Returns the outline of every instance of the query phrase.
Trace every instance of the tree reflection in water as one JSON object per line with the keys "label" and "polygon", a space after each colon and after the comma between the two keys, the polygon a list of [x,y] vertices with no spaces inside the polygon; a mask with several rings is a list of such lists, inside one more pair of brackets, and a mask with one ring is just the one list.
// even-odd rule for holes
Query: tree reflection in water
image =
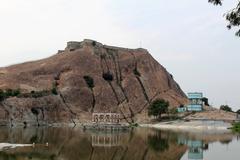
{"label": "tree reflection in water", "polygon": [[153,135],[148,135],[148,143],[149,147],[155,151],[160,152],[158,151],[162,152],[168,149],[169,148],[169,144],[168,139],[163,137],[162,134],[162,132],[161,131],[157,131],[159,132],[155,132],[157,133]]}

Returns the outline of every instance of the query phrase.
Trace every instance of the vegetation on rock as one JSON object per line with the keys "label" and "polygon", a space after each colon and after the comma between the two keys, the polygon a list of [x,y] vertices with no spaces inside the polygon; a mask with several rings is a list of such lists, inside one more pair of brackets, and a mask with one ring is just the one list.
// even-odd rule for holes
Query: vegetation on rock
{"label": "vegetation on rock", "polygon": [[142,75],[140,73],[137,69],[136,67],[133,71],[135,75],[140,77]]}
{"label": "vegetation on rock", "polygon": [[227,105],[222,105],[220,106],[220,110],[222,110],[228,112],[232,112],[232,108],[231,108]]}
{"label": "vegetation on rock", "polygon": [[107,81],[113,81],[113,75],[109,72],[105,72],[107,73],[103,73],[102,77]]}
{"label": "vegetation on rock", "polygon": [[94,81],[92,77],[88,76],[85,76],[83,77],[85,81],[89,88],[92,88],[90,89],[94,88]]}
{"label": "vegetation on rock", "polygon": [[12,90],[13,89],[1,90],[0,88],[0,101],[2,101],[10,97],[14,97],[17,96],[21,94],[20,89]]}
{"label": "vegetation on rock", "polygon": [[53,83],[52,87],[51,92],[53,95],[58,95],[57,87],[57,83]]}

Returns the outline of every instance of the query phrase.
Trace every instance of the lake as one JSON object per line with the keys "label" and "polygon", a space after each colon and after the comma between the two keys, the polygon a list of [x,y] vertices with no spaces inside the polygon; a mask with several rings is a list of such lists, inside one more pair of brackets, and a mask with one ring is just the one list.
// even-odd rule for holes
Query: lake
{"label": "lake", "polygon": [[198,133],[164,131],[147,128],[136,128],[132,130],[124,131],[114,131],[110,132],[98,131],[92,131],[88,130],[84,131],[80,128],[28,128],[8,128],[2,127],[0,130],[0,143],[25,144],[30,144],[35,143],[36,146],[12,148],[0,148],[0,160],[64,160],[156,160],[204,160],[224,160],[228,159],[235,160],[240,160],[240,141],[239,136],[231,133],[232,132],[220,133]]}

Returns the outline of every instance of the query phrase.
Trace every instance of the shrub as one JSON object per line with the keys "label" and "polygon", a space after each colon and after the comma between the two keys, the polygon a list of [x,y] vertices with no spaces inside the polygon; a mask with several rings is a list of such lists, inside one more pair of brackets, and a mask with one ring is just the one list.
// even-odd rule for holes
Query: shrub
{"label": "shrub", "polygon": [[92,45],[95,46],[96,46],[96,41],[92,41]]}
{"label": "shrub", "polygon": [[109,72],[105,73],[103,73],[102,77],[107,81],[113,81],[113,75]]}
{"label": "shrub", "polygon": [[232,108],[231,108],[227,105],[222,105],[220,106],[220,110],[222,110],[228,112],[232,112]]}
{"label": "shrub", "polygon": [[13,96],[17,96],[21,94],[20,89],[16,89],[18,90],[13,90],[12,95]]}
{"label": "shrub", "polygon": [[20,93],[20,89],[12,90],[14,89],[8,89],[4,91],[2,90],[0,90],[0,101],[2,101],[7,98],[12,97],[18,96],[22,93]]}
{"label": "shrub", "polygon": [[52,94],[57,95],[58,95],[57,86],[57,84],[55,83],[53,83],[51,91]]}
{"label": "shrub", "polygon": [[57,95],[58,95],[57,89],[55,87],[51,89],[52,94]]}
{"label": "shrub", "polygon": [[105,59],[107,57],[105,56],[107,55],[104,54],[100,55],[101,60],[102,59]]}
{"label": "shrub", "polygon": [[140,77],[141,75],[139,71],[138,71],[136,67],[133,71],[133,72],[135,75]]}
{"label": "shrub", "polygon": [[92,77],[88,76],[85,76],[83,77],[85,81],[89,88],[92,88],[90,89],[94,88],[94,81]]}
{"label": "shrub", "polygon": [[40,111],[36,108],[35,107],[31,108],[31,112],[35,115],[38,116],[39,112]]}

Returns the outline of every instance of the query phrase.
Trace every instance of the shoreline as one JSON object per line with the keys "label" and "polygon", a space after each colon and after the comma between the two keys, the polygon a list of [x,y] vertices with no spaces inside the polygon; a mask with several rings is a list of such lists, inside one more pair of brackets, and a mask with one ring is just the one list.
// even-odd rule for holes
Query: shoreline
{"label": "shoreline", "polygon": [[182,120],[178,120],[179,121],[158,122],[160,123],[152,124],[140,124],[140,127],[152,128],[164,130],[180,131],[197,132],[228,132],[232,131],[229,129],[232,127],[232,123],[213,121],[205,121],[195,120],[189,121],[187,122]]}
{"label": "shoreline", "polygon": [[[138,123],[137,127],[138,126],[140,127],[147,128],[151,128],[165,130],[179,131],[198,132],[226,132],[231,131],[230,129],[232,126],[232,124],[228,122],[219,121],[207,120],[192,120],[188,121],[180,120],[173,120],[175,121],[170,121],[154,123]],[[22,127],[23,128],[28,128],[37,127],[35,128],[42,127],[54,127],[52,128],[58,127],[56,128],[61,127],[81,128],[84,130],[123,130],[131,128],[136,126],[132,126],[129,124],[123,123],[125,124],[117,124],[119,125],[113,124],[102,124],[82,123],[74,123],[76,124],[70,123],[56,123],[52,124],[47,124],[38,126],[36,125],[30,125],[25,127],[21,125],[15,125],[11,127],[12,126],[6,125],[6,126],[1,125],[0,127],[18,128]]]}

